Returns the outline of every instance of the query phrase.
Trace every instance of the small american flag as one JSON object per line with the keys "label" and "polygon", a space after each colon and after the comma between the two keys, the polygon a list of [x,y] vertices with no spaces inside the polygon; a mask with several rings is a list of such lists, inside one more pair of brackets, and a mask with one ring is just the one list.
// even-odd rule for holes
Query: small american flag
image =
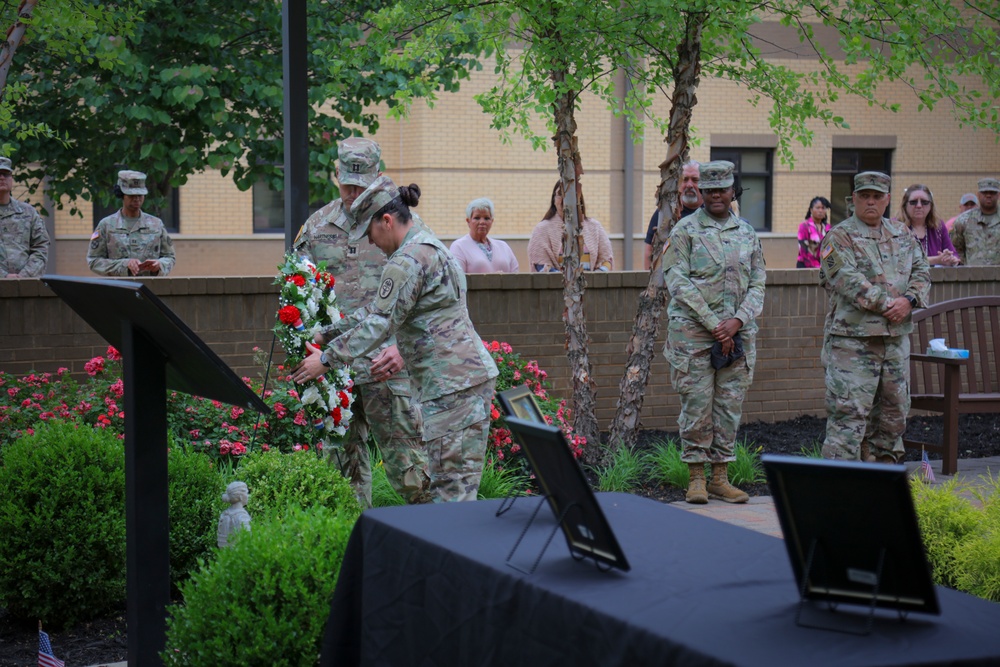
{"label": "small american flag", "polygon": [[922,451],[921,468],[922,473],[925,479],[932,483],[936,481],[932,468],[927,455],[926,450]]}
{"label": "small american flag", "polygon": [[49,637],[44,631],[39,630],[39,644],[38,663],[39,667],[65,667],[65,663],[54,656],[53,651]]}

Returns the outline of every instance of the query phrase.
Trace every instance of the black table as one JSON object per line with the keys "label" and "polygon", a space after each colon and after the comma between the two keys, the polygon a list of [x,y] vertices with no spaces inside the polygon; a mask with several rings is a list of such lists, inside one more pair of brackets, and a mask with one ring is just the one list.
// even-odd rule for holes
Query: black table
{"label": "black table", "polygon": [[[463,666],[572,666],[758,665],[762,666],[1000,664],[1000,605],[938,587],[942,616],[912,615],[902,623],[893,612],[878,611],[871,636],[861,636],[797,627],[794,620],[798,599],[783,541],[629,494],[597,494],[632,568],[630,572],[599,572],[591,561],[573,561],[561,535],[556,536],[534,573],[527,576],[504,563],[538,499],[519,499],[506,515],[494,517],[499,500],[367,510],[360,518],[349,541],[324,638],[321,665]],[[556,519],[543,507],[514,561],[529,568]],[[863,609],[842,606],[861,623]]]}

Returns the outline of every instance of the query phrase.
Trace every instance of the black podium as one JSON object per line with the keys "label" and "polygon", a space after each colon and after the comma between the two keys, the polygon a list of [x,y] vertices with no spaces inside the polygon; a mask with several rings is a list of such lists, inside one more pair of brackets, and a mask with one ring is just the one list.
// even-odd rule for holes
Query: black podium
{"label": "black podium", "polygon": [[127,565],[127,660],[130,667],[162,665],[159,655],[165,644],[165,616],[170,594],[166,394],[168,388],[267,413],[269,408],[234,372],[146,286],[138,282],[45,275],[41,280],[123,355],[125,430]]}

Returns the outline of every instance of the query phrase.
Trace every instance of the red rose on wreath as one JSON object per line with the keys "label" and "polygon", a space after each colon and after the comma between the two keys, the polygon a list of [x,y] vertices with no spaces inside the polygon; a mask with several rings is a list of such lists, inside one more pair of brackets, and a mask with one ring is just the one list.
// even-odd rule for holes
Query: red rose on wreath
{"label": "red rose on wreath", "polygon": [[292,325],[296,322],[301,320],[301,314],[298,308],[293,305],[286,305],[280,309],[278,313],[279,319],[283,324]]}

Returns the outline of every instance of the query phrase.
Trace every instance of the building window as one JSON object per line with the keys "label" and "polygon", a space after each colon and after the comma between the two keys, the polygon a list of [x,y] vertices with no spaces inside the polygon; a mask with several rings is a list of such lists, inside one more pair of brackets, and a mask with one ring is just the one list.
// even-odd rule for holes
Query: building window
{"label": "building window", "polygon": [[[143,206],[143,211],[161,219],[168,233],[174,234],[179,233],[179,188],[170,188],[170,192],[166,198],[166,205],[161,208],[153,208],[149,206],[150,198],[148,194]],[[93,204],[93,225],[95,229],[101,220],[119,211],[122,205],[121,200],[114,199],[112,204],[106,205],[96,200]]]}
{"label": "building window", "polygon": [[712,147],[711,152],[711,160],[726,160],[735,164],[736,184],[744,189],[738,200],[741,217],[749,222],[757,232],[771,231],[772,178],[773,174],[773,149],[765,148],[722,148]]}
{"label": "building window", "polygon": [[[284,190],[278,191],[270,188],[265,177],[259,177],[252,187],[253,207],[253,233],[284,233]],[[312,202],[309,207],[309,216],[324,206],[326,202]]]}
{"label": "building window", "polygon": [[832,205],[831,222],[835,224],[847,218],[847,199],[852,195],[854,187],[854,176],[858,173],[866,171],[878,171],[891,176],[891,167],[892,149],[854,149],[834,148],[832,154],[831,195],[830,199]]}

